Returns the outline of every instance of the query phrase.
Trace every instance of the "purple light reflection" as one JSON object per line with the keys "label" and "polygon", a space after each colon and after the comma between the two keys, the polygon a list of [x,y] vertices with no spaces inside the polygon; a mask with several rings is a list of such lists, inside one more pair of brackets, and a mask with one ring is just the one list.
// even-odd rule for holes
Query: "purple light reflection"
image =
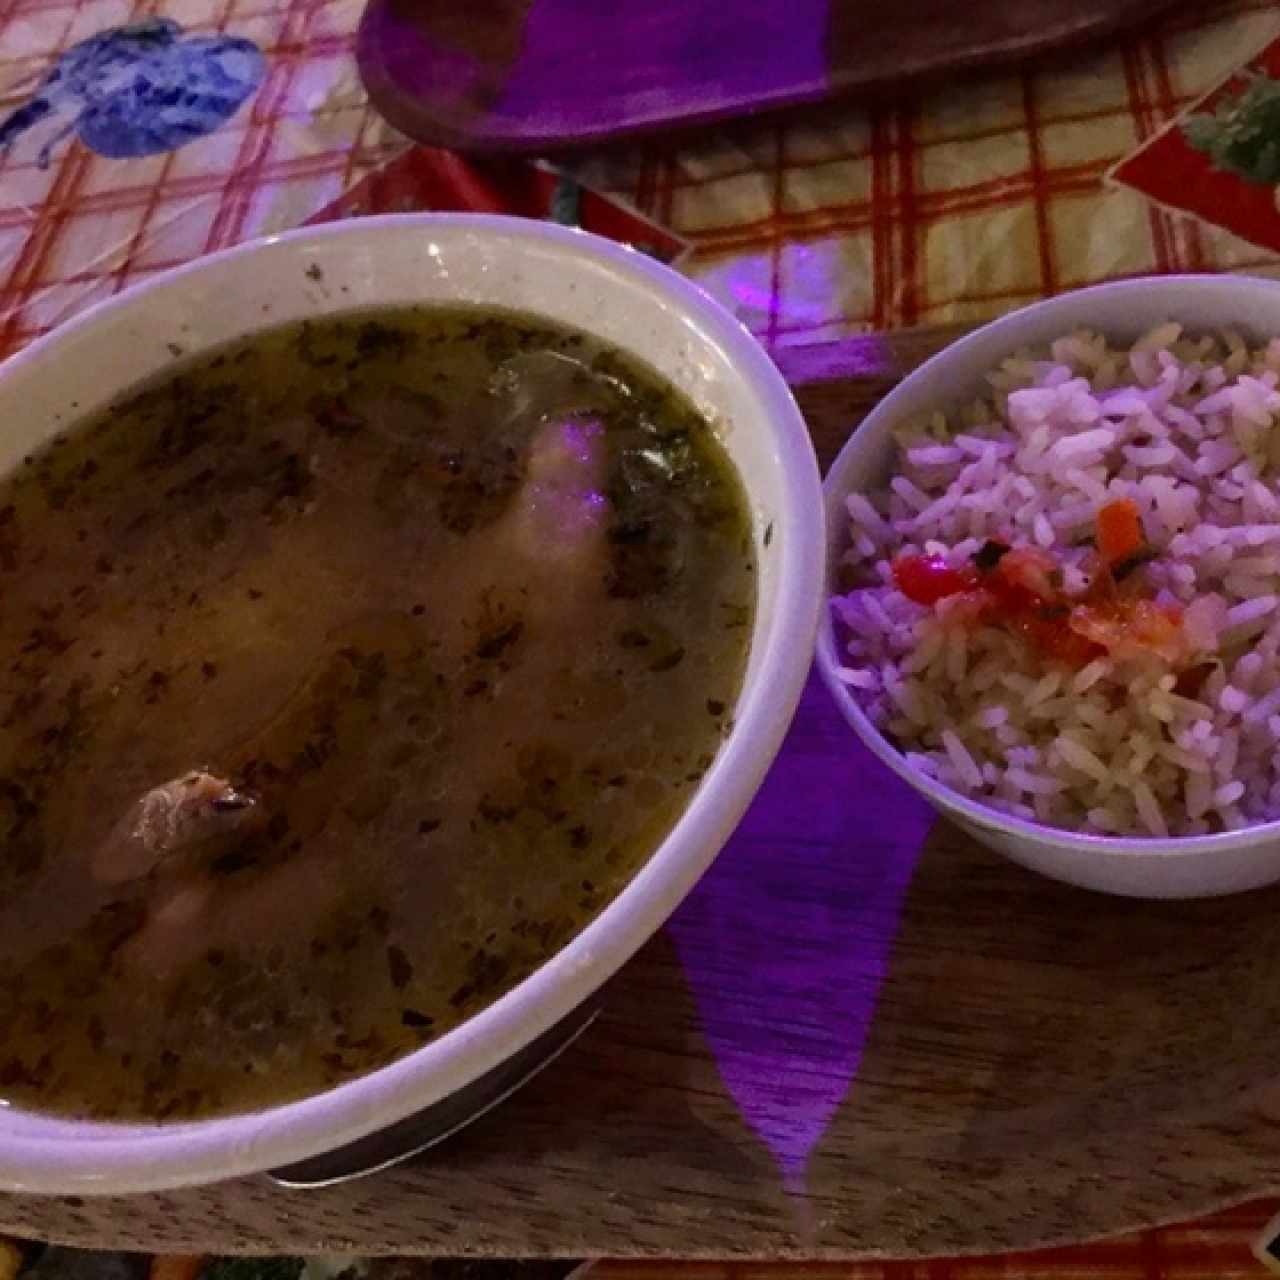
{"label": "purple light reflection", "polygon": [[[704,11],[697,22],[674,21],[657,9],[644,27],[636,22],[632,45],[619,47],[616,8],[595,0],[534,0],[522,31],[521,52],[494,107],[494,115],[516,122],[533,116],[550,124],[554,103],[555,125],[565,134],[600,128],[603,102],[608,118],[620,116],[632,125],[664,118],[670,111],[670,83],[684,84],[707,106],[771,96],[781,83],[819,94],[831,78],[826,42],[831,0],[789,0],[788,4],[753,9],[753,21],[745,25],[732,5]],[[591,50],[595,56],[582,58],[581,50]]]}
{"label": "purple light reflection", "polygon": [[[736,835],[672,922],[672,930],[721,1079],[745,1120],[776,1161],[787,1191],[802,1192],[809,1158],[856,1076],[899,920],[901,904],[921,846],[933,819],[931,811],[867,752],[839,719],[824,690],[813,679],[783,751]],[[832,858],[839,861],[836,893],[830,893]]]}

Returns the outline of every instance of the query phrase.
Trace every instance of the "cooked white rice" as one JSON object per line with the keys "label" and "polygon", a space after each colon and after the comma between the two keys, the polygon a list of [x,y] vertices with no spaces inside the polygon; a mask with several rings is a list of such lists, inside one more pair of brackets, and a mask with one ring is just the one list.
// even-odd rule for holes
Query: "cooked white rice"
{"label": "cooked white rice", "polygon": [[[1171,323],[1145,336],[1128,352],[1110,349],[1102,337],[1083,331],[1006,362],[989,377],[991,396],[947,417],[940,413],[899,429],[894,477],[886,490],[849,497],[850,540],[844,559],[854,589],[832,601],[847,649],[843,678],[878,727],[922,770],[949,787],[1000,810],[1054,826],[1108,834],[1204,834],[1280,817],[1280,389],[1280,339],[1253,351],[1235,334],[1190,339]],[[912,603],[894,586],[891,564],[901,554],[943,555],[956,568],[968,563],[989,537],[1045,548],[1063,565],[1067,592],[1084,590],[1088,540],[1101,505],[1126,496],[1138,504],[1148,544],[1160,554],[1144,571],[1157,600],[1185,606],[1185,631],[1197,650],[1187,665],[1214,664],[1194,697],[1175,692],[1178,671],[1158,657],[1100,658],[1078,670],[1047,660],[999,625],[946,625],[947,600],[931,608]]]}

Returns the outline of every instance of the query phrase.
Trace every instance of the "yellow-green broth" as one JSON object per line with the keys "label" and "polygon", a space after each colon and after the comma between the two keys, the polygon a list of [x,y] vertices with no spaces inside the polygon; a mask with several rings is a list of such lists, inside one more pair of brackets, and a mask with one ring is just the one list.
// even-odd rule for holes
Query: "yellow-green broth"
{"label": "yellow-green broth", "polygon": [[[743,672],[755,601],[754,557],[743,493],[709,425],[657,376],[590,338],[517,314],[424,308],[353,315],[271,332],[191,360],[175,348],[174,370],[26,460],[0,491],[0,1098],[42,1110],[110,1118],[189,1117],[244,1109],[312,1093],[387,1063],[452,1028],[533,971],[613,899],[676,821],[725,736]],[[130,840],[139,798],[192,770],[207,770],[253,801],[253,821],[168,852],[150,867],[100,872]],[[600,523],[578,544],[538,551],[527,544],[547,514],[531,475],[532,444],[559,423],[580,424],[603,454]]]}

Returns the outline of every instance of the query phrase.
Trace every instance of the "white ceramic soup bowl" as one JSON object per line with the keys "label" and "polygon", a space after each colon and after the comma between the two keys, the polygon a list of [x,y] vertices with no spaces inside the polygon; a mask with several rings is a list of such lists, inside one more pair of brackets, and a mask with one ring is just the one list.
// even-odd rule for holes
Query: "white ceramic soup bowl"
{"label": "white ceramic soup bowl", "polygon": [[621,894],[587,928],[532,976],[462,1026],[390,1066],[318,1095],[260,1112],[179,1124],[121,1125],[75,1122],[0,1106],[0,1187],[29,1192],[120,1193],[206,1182],[285,1165],[343,1146],[442,1100],[502,1064],[584,1001],[658,929],[713,860],[752,799],[791,719],[808,669],[821,602],[823,529],[819,475],[805,425],[780,374],[739,323],[692,284],[640,254],[580,232],[499,216],[410,215],[364,219],[279,236],[218,254],[159,278],[91,310],[15,357],[0,370],[0,473],[7,472],[40,443],[174,362],[169,343],[194,353],[271,326],[356,309],[414,303],[469,303],[520,310],[589,331],[646,362],[686,394],[714,425],[747,491],[758,560],[758,610],[733,730],[676,826]]}
{"label": "white ceramic soup bowl", "polygon": [[[984,389],[984,376],[1021,348],[1043,345],[1081,326],[1104,333],[1114,345],[1131,342],[1160,323],[1176,319],[1192,333],[1233,328],[1250,338],[1280,336],[1280,282],[1224,275],[1134,279],[1065,294],[1006,316],[953,343],[910,375],[867,416],[836,459],[824,483],[828,526],[828,596],[834,594],[835,570],[848,541],[847,494],[882,488],[891,476],[893,426],[920,413],[960,406]],[[1165,839],[1103,837],[1070,832],[1007,816],[957,793],[913,768],[867,718],[849,687],[836,675],[843,649],[839,625],[828,608],[819,629],[817,657],[821,674],[847,721],[876,756],[923,795],[938,810],[983,843],[1024,866],[1075,885],[1114,894],[1148,898],[1189,898],[1220,895],[1259,887],[1280,879],[1280,821],[1219,835]]]}

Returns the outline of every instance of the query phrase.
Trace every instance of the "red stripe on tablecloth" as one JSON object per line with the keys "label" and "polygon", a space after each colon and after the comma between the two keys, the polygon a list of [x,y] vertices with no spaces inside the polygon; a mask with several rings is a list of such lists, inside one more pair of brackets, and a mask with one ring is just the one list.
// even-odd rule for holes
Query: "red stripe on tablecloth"
{"label": "red stripe on tablecloth", "polygon": [[653,144],[645,144],[640,151],[640,158],[636,178],[635,206],[643,213],[651,217],[655,215],[659,158],[657,150]]}
{"label": "red stripe on tablecloth", "polygon": [[[1182,97],[1174,92],[1164,40],[1152,40],[1148,47],[1156,93],[1156,103],[1161,123],[1169,120],[1193,100],[1190,96]],[[1180,248],[1179,260],[1184,270],[1202,271],[1206,264],[1202,231],[1199,222],[1192,219],[1179,219],[1175,229]]]}
{"label": "red stripe on tablecloth", "polygon": [[[80,211],[77,205],[77,194],[93,164],[92,155],[73,133],[70,138],[53,184],[43,204],[41,218],[19,254],[0,293],[0,297],[10,299],[10,308],[0,332],[0,353],[11,351],[22,310],[31,299],[39,285],[45,282],[43,277],[49,261],[66,227]],[[75,15],[81,9],[81,0],[77,0],[58,45],[59,51],[67,44]],[[134,0],[128,20],[133,21],[141,14],[145,0]]]}
{"label": "red stripe on tablecloth", "polygon": [[16,0],[9,11],[14,17],[32,11],[41,12],[47,12],[51,10],[67,9],[78,11],[86,0]]}
{"label": "red stripe on tablecloth", "polygon": [[[1156,131],[1157,127],[1145,89],[1142,60],[1142,46],[1138,41],[1123,48],[1122,61],[1130,105],[1140,141],[1144,141]],[[1160,271],[1167,272],[1171,269],[1171,256],[1169,248],[1165,215],[1153,206],[1147,208],[1147,217],[1152,239],[1152,245],[1157,267]]]}
{"label": "red stripe on tablecloth", "polygon": [[352,186],[355,180],[355,169],[360,164],[364,148],[364,142],[373,113],[367,108],[362,117],[352,144],[347,154],[343,170],[342,191]]}
{"label": "red stripe on tablecloth", "polygon": [[775,166],[772,189],[772,211],[768,222],[771,263],[771,284],[767,331],[767,340],[771,345],[776,337],[781,299],[784,210],[786,137],[785,129],[779,125],[774,131]]}
{"label": "red stripe on tablecloth", "polygon": [[[669,183],[673,191],[686,192],[758,174],[761,166],[746,156],[739,165],[706,173],[692,173],[677,154],[672,160],[672,173]],[[1020,122],[1008,125],[988,126],[938,137],[915,138],[913,144],[917,154],[944,147],[1019,134],[1024,127]],[[787,170],[793,173],[835,164],[869,159],[872,153],[871,145],[824,152],[820,159],[799,160],[787,158]],[[1128,115],[1127,108],[1114,106],[1056,113],[1042,118],[1041,124],[1084,124]],[[652,179],[642,158],[631,183],[615,189],[633,203],[653,198],[648,184]],[[1172,98],[1172,109],[1179,110],[1195,99],[1193,94],[1184,94]],[[788,134],[801,130],[803,126],[789,125]],[[606,183],[600,190],[611,190]]]}
{"label": "red stripe on tablecloth", "polygon": [[0,297],[11,299],[11,305],[0,329],[0,353],[12,350],[12,334],[16,331],[20,314],[42,272],[65,225],[71,216],[75,195],[91,165],[91,158],[87,150],[77,140],[68,147],[59,165],[55,180],[41,218],[19,253],[0,293]]}
{"label": "red stripe on tablecloth", "polygon": [[868,210],[858,222],[865,226],[865,218],[869,215],[872,234],[872,259],[873,277],[872,322],[876,327],[884,327],[892,279],[891,264],[892,243],[891,224],[887,216],[876,216],[877,211],[887,209],[892,199],[892,180],[888,160],[886,114],[877,109],[872,114],[870,123],[872,160],[871,189]]}
{"label": "red stripe on tablecloth", "polygon": [[[1031,175],[1026,172],[939,191],[916,194],[908,210],[924,225],[956,212],[970,213],[985,207],[996,208],[1024,202],[1031,190]],[[844,220],[852,213],[880,216],[882,209],[888,209],[892,217],[901,218],[904,212],[902,203],[893,197],[877,203],[874,192],[870,200],[785,212],[782,220],[788,231],[799,231],[816,222],[819,230],[825,229],[825,219]],[[1055,195],[1099,188],[1102,176],[1117,157],[1105,157],[1099,160],[1048,171],[1044,178],[1045,187]],[[773,218],[767,218],[703,228],[686,233],[698,241],[699,246],[716,247],[721,239],[734,244],[755,240],[762,244],[767,242]]]}
{"label": "red stripe on tablecloth", "polygon": [[[1024,204],[1032,190],[1031,178],[1025,173],[948,191],[922,193],[915,197],[913,213],[917,225],[923,227],[955,215]],[[784,214],[781,220],[786,238],[814,239],[840,232],[861,230],[880,221],[902,221],[902,207],[892,196],[877,204],[874,188],[871,200],[845,206],[827,206]],[[695,243],[700,257],[707,258],[769,244],[770,219],[762,219],[749,223],[685,232]],[[1111,159],[1049,172],[1045,179],[1046,189],[1055,196],[1096,191]],[[928,306],[938,305],[931,299]]]}
{"label": "red stripe on tablecloth", "polygon": [[[295,53],[277,59],[253,102],[249,123],[233,169],[225,186],[222,199],[206,242],[206,252],[238,242],[250,204],[261,183],[261,174],[273,143],[273,129],[278,119],[278,108],[285,101],[295,79],[301,60]],[[294,22],[301,19],[301,31],[303,35],[316,8],[307,0],[294,0],[285,11],[277,47],[289,47]]]}
{"label": "red stripe on tablecloth", "polygon": [[1034,81],[1031,75],[1024,71],[1021,76],[1023,108],[1026,119],[1030,162],[1030,177],[1037,230],[1037,237],[1042,289],[1045,294],[1054,294],[1059,290],[1048,211],[1049,186],[1046,179],[1043,145]]}
{"label": "red stripe on tablecloth", "polygon": [[[160,173],[148,192],[139,223],[125,251],[122,262],[115,274],[117,291],[125,286],[134,272],[136,257],[144,245],[157,209],[164,199],[170,198],[167,186],[177,149],[166,152]],[[214,28],[219,32],[224,32],[237,0],[224,0],[223,7]],[[156,4],[154,0],[150,7],[155,10]]]}
{"label": "red stripe on tablecloth", "polygon": [[896,115],[898,134],[897,158],[898,194],[896,205],[900,247],[900,285],[893,305],[899,323],[909,326],[918,322],[921,286],[918,276],[919,263],[916,227],[919,221],[917,217],[915,154],[913,136],[916,108],[905,105]]}
{"label": "red stripe on tablecloth", "polygon": [[[82,0],[74,0],[74,4],[69,8],[65,25],[54,48],[61,50],[66,47],[75,18]],[[23,0],[10,0],[6,8],[0,8],[0,30],[23,11]],[[11,145],[0,152],[0,182],[9,167],[9,161],[14,149]],[[48,69],[49,63],[48,59],[42,59],[38,70],[33,70],[32,81],[33,88]]]}
{"label": "red stripe on tablecloth", "polygon": [[[269,161],[261,170],[259,176],[264,181],[296,179],[300,177],[317,176],[343,169],[347,159],[345,151],[330,151]],[[78,196],[76,213],[103,213],[143,207],[153,184],[140,184],[135,186],[115,188]],[[161,203],[168,204],[177,200],[221,193],[225,187],[228,175],[224,172],[169,178],[164,183]],[[21,210],[0,210],[0,228],[23,224],[28,221]]]}
{"label": "red stripe on tablecloth", "polygon": [[675,180],[678,166],[674,153],[667,152],[663,155],[659,170],[659,195],[654,216],[655,220],[665,225],[669,225],[672,218],[674,206]]}

